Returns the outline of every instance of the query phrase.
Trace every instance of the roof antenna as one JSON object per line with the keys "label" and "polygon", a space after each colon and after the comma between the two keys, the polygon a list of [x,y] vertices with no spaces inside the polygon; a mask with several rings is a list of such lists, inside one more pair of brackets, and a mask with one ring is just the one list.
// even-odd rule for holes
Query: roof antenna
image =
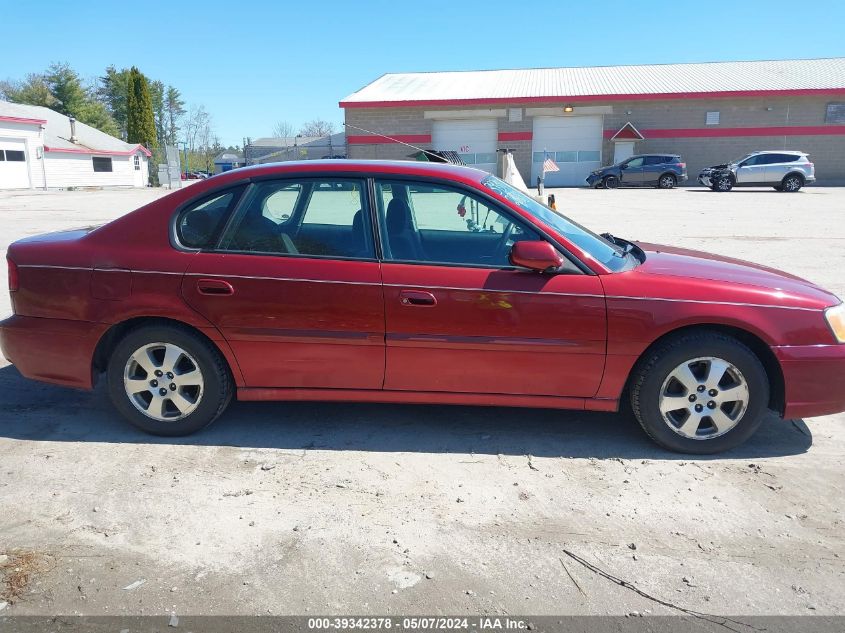
{"label": "roof antenna", "polygon": [[441,161],[442,157],[438,155],[433,151],[424,149],[409,143],[407,143],[381,133],[369,130],[346,123],[343,123],[345,127],[350,128],[387,139],[391,141],[411,148],[422,152],[428,156],[435,158],[437,162]]}

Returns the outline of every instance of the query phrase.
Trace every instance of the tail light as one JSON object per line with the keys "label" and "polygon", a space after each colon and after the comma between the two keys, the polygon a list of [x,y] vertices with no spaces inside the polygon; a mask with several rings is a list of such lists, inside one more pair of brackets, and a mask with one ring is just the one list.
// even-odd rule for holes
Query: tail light
{"label": "tail light", "polygon": [[685,162],[679,162],[678,165],[680,168],[685,169],[686,169],[687,166]]}
{"label": "tail light", "polygon": [[17,291],[19,287],[19,280],[18,267],[12,260],[7,258],[8,270],[8,283],[9,291],[12,292]]}

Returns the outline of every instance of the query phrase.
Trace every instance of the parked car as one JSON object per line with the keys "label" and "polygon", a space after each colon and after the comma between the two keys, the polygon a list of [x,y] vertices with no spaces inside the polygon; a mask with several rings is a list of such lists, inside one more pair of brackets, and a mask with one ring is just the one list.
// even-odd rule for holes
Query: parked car
{"label": "parked car", "polygon": [[777,150],[779,151],[757,151],[735,161],[706,168],[698,176],[699,182],[715,191],[729,191],[736,186],[772,186],[776,191],[798,192],[804,185],[815,181],[814,164],[808,160],[808,154],[803,152]]}
{"label": "parked car", "polygon": [[655,186],[659,188],[670,189],[688,179],[686,165],[678,155],[660,154],[643,154],[631,157],[617,164],[609,166],[594,171],[585,179],[592,188],[614,188],[620,186]]}
{"label": "parked car", "polygon": [[199,430],[221,415],[231,400],[296,400],[493,405],[615,411],[626,397],[644,430],[664,448],[692,453],[711,453],[737,446],[755,432],[770,409],[789,419],[845,411],[845,307],[835,295],[792,275],[738,260],[593,233],[486,172],[448,164],[354,160],[292,162],[246,167],[177,191],[103,226],[29,237],[8,248],[9,285],[14,315],[0,323],[0,348],[25,377],[88,390],[103,373],[115,408],[139,428],[160,435],[182,435]]}

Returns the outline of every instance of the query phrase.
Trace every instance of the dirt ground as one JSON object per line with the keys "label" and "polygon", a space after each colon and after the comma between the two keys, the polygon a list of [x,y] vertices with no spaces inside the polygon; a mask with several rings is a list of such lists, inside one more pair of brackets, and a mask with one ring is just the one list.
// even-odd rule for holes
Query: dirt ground
{"label": "dirt ground", "polygon": [[[770,420],[744,447],[716,457],[692,459],[658,450],[628,417],[610,414],[464,407],[237,402],[212,428],[190,438],[161,440],[134,430],[114,413],[103,391],[85,393],[24,381],[12,366],[0,366],[0,615],[53,614],[599,614],[671,614],[675,611],[613,582],[577,562],[570,553],[666,602],[705,613],[744,615],[845,614],[845,491],[845,415],[790,421]],[[723,195],[692,187],[678,190],[557,190],[558,208],[586,225],[624,237],[681,245],[750,259],[807,277],[844,296],[845,188],[809,188],[797,194],[741,189]],[[162,194],[140,191],[0,193],[0,249],[26,235],[109,220]],[[0,313],[10,309],[3,286]]]}

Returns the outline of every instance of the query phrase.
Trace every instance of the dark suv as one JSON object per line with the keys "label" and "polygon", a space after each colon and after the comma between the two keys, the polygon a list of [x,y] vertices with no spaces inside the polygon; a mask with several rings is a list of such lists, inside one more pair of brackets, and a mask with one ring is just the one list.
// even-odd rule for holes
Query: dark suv
{"label": "dark suv", "polygon": [[687,174],[686,163],[682,162],[680,156],[665,154],[644,154],[633,156],[617,164],[593,171],[586,180],[591,187],[598,188],[614,188],[620,186],[654,186],[668,189],[687,180]]}

